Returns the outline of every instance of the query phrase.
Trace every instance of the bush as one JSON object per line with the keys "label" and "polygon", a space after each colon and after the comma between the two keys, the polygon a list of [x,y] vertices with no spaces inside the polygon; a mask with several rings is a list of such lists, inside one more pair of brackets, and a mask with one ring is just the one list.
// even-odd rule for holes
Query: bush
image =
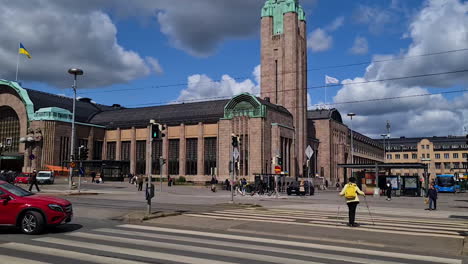
{"label": "bush", "polygon": [[186,182],[186,178],[183,176],[179,176],[179,178],[177,180],[178,183],[185,183]]}

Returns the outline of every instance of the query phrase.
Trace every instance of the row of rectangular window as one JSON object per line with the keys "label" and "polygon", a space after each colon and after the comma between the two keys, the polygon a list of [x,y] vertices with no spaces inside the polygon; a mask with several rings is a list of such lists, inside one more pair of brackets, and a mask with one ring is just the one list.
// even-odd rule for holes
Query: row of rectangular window
{"label": "row of rectangular window", "polygon": [[[422,158],[424,159],[425,158],[430,159],[432,155],[428,154],[422,154]],[[453,153],[452,156],[454,159],[458,159],[459,157],[459,153]],[[450,158],[450,154],[448,153],[444,153],[444,159],[448,159]],[[401,159],[401,154],[394,154],[395,155],[395,159]],[[403,159],[409,159],[409,154],[403,154]],[[462,156],[464,159],[468,158],[468,153],[463,153]],[[387,159],[391,159],[393,158],[393,154],[388,154],[387,155]],[[441,155],[439,154],[435,154],[435,159],[440,159],[441,157]],[[417,159],[417,154],[412,154],[412,159]]]}
{"label": "row of rectangular window", "polygon": [[[217,157],[216,153],[217,149],[217,138],[204,138],[204,171],[205,175],[210,175],[217,165]],[[198,139],[186,139],[186,162],[185,167],[186,171],[186,175],[196,175],[198,171]],[[167,167],[168,165],[168,173],[171,175],[179,175],[180,139],[169,139]],[[146,174],[146,141],[137,141],[136,148],[136,174]],[[152,174],[161,174],[160,167],[159,158],[162,157],[162,140],[155,140],[152,145]],[[121,160],[130,160],[130,147],[131,145],[129,141],[121,142]],[[116,160],[116,142],[107,142],[107,160]]]}
{"label": "row of rectangular window", "polygon": [[[451,162],[445,162],[444,164],[443,162],[444,168],[445,169],[457,169],[461,168],[465,169],[468,168],[468,163],[464,162],[462,163],[462,167],[460,167],[460,163],[458,162],[449,163]],[[435,163],[435,168],[438,169],[442,169],[442,163]]]}

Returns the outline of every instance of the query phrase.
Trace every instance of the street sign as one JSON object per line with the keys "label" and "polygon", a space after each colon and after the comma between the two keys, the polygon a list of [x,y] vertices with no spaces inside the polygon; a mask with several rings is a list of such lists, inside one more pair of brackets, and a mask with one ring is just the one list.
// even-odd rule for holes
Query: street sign
{"label": "street sign", "polygon": [[314,153],[314,152],[310,145],[308,145],[308,147],[306,149],[305,153],[309,160],[311,158]]}
{"label": "street sign", "polygon": [[80,175],[84,175],[85,173],[85,172],[84,168],[80,167],[82,168],[79,168],[79,173]]}
{"label": "street sign", "polygon": [[29,157],[30,160],[34,160],[35,159],[35,155],[33,154],[32,153]]}
{"label": "street sign", "polygon": [[6,138],[6,145],[7,147],[11,147],[12,145],[12,140],[14,140],[10,137],[11,138]]}
{"label": "street sign", "polygon": [[239,157],[239,150],[236,148],[234,148],[232,155],[232,156],[236,161]]}
{"label": "street sign", "polygon": [[275,166],[275,173],[277,174],[281,174],[281,166]]}
{"label": "street sign", "polygon": [[76,167],[76,163],[74,162],[73,161],[70,165],[71,168],[75,168]]}

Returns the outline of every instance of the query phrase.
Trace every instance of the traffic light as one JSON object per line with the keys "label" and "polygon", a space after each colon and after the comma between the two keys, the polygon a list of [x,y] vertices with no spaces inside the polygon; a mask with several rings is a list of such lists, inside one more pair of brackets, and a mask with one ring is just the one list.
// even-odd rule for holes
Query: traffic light
{"label": "traffic light", "polygon": [[238,136],[237,138],[237,136],[233,134],[232,137],[232,146],[235,148],[239,146]]}
{"label": "traffic light", "polygon": [[165,137],[165,131],[166,129],[165,125],[161,124],[159,126],[160,135],[160,139],[163,139],[161,138]]}
{"label": "traffic light", "polygon": [[159,139],[160,137],[160,133],[161,135],[159,124],[152,124],[151,129],[151,137],[154,139]]}
{"label": "traffic light", "polygon": [[165,126],[157,123],[154,123],[153,125],[152,123],[151,134],[152,139],[163,139],[161,138],[165,137],[165,133],[163,132],[166,128]]}
{"label": "traffic light", "polygon": [[282,157],[277,157],[277,165],[282,166],[283,164],[283,162]]}
{"label": "traffic light", "polygon": [[468,133],[466,136],[466,143],[468,146]]}
{"label": "traffic light", "polygon": [[88,158],[89,149],[84,146],[81,146],[77,149],[79,149],[77,154],[75,154],[76,156],[74,157],[76,157],[80,160],[87,160]]}
{"label": "traffic light", "polygon": [[84,147],[81,151],[81,158],[79,159],[83,160],[87,160],[88,159],[88,155],[89,151],[87,147]]}

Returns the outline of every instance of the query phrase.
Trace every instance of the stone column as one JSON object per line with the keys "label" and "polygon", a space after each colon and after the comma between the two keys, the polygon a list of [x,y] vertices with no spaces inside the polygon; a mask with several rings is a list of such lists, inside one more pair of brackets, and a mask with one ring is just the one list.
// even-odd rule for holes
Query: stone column
{"label": "stone column", "polygon": [[104,131],[103,148],[102,146],[102,160],[107,160],[107,133],[108,131],[106,131],[108,130]]}
{"label": "stone column", "polygon": [[148,134],[147,132],[146,147],[146,174],[148,175],[152,175],[152,158],[157,159],[160,157],[152,157],[152,145],[151,128],[151,123],[147,128]]}
{"label": "stone column", "polygon": [[87,160],[93,160],[95,159],[94,154],[94,129],[95,131],[94,127],[91,127],[90,130],[88,137],[88,146],[87,144],[88,152],[88,156]]}
{"label": "stone column", "polygon": [[197,174],[198,176],[202,176],[205,174],[204,171],[204,135],[203,137],[204,132],[203,127],[203,123],[200,122],[198,125],[198,133],[197,152]]}
{"label": "stone column", "polygon": [[[169,140],[169,136],[167,132],[166,135],[163,139],[162,148],[162,153],[163,157],[166,161],[166,165],[165,163],[162,169],[163,169],[163,175],[168,176],[169,176],[168,170],[168,166],[169,162],[168,158]],[[168,132],[168,127],[167,130]]]}
{"label": "stone column", "polygon": [[122,160],[122,152],[121,154],[122,147],[121,134],[122,132],[120,128],[117,128],[117,133],[116,150],[116,160]]}
{"label": "stone column", "polygon": [[[135,174],[136,172],[136,129],[137,128],[133,127],[131,129],[131,138],[130,157],[130,173]],[[120,142],[120,135],[118,138],[118,142]],[[119,151],[120,150],[116,151],[119,152]]]}
{"label": "stone column", "polygon": [[230,176],[229,171],[229,166],[231,158],[231,153],[232,149],[231,144],[231,134],[233,130],[232,127],[232,120],[220,120],[218,124],[219,124],[218,128],[217,149],[217,160],[218,176],[218,180],[224,180]]}
{"label": "stone column", "polygon": [[185,129],[185,124],[181,124],[180,127],[180,138],[179,145],[180,143],[179,150],[179,175],[184,176],[185,176],[186,172],[186,148]]}

